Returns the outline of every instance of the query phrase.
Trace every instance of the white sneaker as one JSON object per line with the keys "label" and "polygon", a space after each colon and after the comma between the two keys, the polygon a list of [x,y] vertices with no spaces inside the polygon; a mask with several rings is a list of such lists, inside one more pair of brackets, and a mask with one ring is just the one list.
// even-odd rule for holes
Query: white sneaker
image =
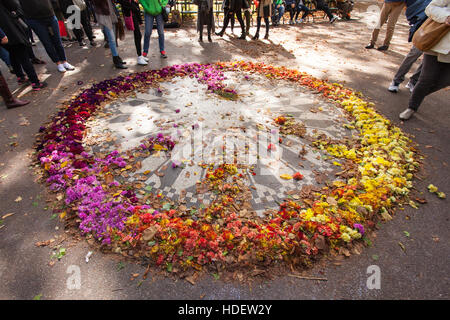
{"label": "white sneaker", "polygon": [[75,67],[68,63],[69,62],[65,62],[62,64],[65,69],[71,71],[75,70]]}
{"label": "white sneaker", "polygon": [[407,88],[411,91],[409,92],[413,92],[413,90],[415,86],[415,84],[414,84],[410,81],[406,84],[406,88]]}
{"label": "white sneaker", "polygon": [[143,56],[139,56],[137,59],[138,66],[139,65],[148,65],[148,63]]}
{"label": "white sneaker", "polygon": [[66,70],[63,64],[58,64],[57,67],[58,71],[62,73],[66,72]]}
{"label": "white sneaker", "polygon": [[400,112],[399,118],[402,120],[407,120],[411,118],[411,116],[416,112],[412,109],[409,108],[405,110],[401,113]]}
{"label": "white sneaker", "polygon": [[145,56],[142,56],[145,61],[148,62],[149,62],[149,58]]}
{"label": "white sneaker", "polygon": [[333,16],[333,17],[330,21],[331,24],[335,22],[336,21],[338,17],[337,16]]}
{"label": "white sneaker", "polygon": [[399,90],[399,84],[395,83],[397,82],[392,81],[388,88],[389,91],[395,93],[397,93]]}

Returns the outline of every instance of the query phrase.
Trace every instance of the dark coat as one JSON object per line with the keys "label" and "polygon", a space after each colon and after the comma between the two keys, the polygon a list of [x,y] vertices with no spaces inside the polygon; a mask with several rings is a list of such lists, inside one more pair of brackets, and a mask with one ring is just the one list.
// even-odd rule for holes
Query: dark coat
{"label": "dark coat", "polygon": [[0,27],[8,38],[8,44],[4,45],[5,49],[11,46],[20,45],[24,45],[31,46],[28,35],[27,30],[21,23],[19,20],[19,17],[15,18],[15,13],[19,8],[17,3],[13,0],[0,0]]}
{"label": "dark coat", "polygon": [[409,36],[408,41],[411,42],[414,34],[427,18],[427,15],[425,14],[425,10],[428,5],[432,0],[406,0],[406,10],[405,14],[410,26]]}
{"label": "dark coat", "polygon": [[98,14],[109,16],[110,14],[109,6],[107,1],[110,1],[108,0],[92,0],[92,5],[93,3],[95,13]]}
{"label": "dark coat", "polygon": [[29,19],[43,19],[53,17],[55,14],[50,0],[19,0],[21,6],[23,10],[25,17]]}
{"label": "dark coat", "polygon": [[197,24],[197,31],[202,31],[201,27],[205,25],[209,26],[213,32],[214,30],[214,26],[215,26],[214,22],[213,7],[213,0],[194,0],[194,5],[195,3],[198,7]]}
{"label": "dark coat", "polygon": [[120,0],[118,1],[121,6],[123,15],[129,17],[131,12],[134,15],[138,15],[140,18],[141,14],[141,11],[139,5],[139,4],[132,0]]}

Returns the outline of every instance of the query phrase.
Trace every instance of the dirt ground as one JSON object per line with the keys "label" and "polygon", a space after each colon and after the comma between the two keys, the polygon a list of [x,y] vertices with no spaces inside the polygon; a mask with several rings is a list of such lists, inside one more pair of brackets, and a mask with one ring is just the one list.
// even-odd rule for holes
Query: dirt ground
{"label": "dirt ground", "polygon": [[[416,193],[429,201],[418,209],[407,207],[398,211],[393,220],[383,224],[373,237],[372,244],[359,255],[352,256],[336,264],[326,263],[311,270],[306,274],[328,279],[324,281],[297,279],[286,275],[248,285],[226,282],[209,275],[199,279],[195,286],[185,281],[176,281],[151,274],[144,282],[129,279],[133,273],[144,274],[145,266],[127,262],[119,262],[115,257],[93,250],[86,241],[73,242],[70,238],[63,243],[67,253],[61,260],[49,267],[52,251],[46,247],[35,247],[36,242],[64,236],[62,223],[53,218],[45,198],[44,187],[37,182],[31,163],[32,147],[40,125],[47,122],[60,103],[91,83],[114,77],[121,73],[145,70],[142,66],[137,66],[132,34],[127,33],[125,41],[119,42],[119,52],[130,68],[121,72],[113,68],[110,52],[101,46],[94,48],[81,48],[76,44],[67,45],[66,52],[71,63],[77,67],[76,71],[59,74],[46,55],[40,43],[34,48],[37,56],[47,61],[46,65],[37,67],[40,77],[49,83],[49,88],[37,93],[18,87],[2,63],[1,70],[15,94],[33,101],[30,105],[9,111],[1,103],[0,122],[0,217],[10,213],[15,213],[3,219],[0,231],[0,299],[30,299],[39,294],[45,299],[449,299],[449,231],[448,200],[441,200],[427,191],[426,186],[431,183],[450,196],[448,160],[450,156],[449,104],[450,94],[448,88],[427,97],[416,116],[403,124],[398,119],[398,115],[407,105],[410,92],[403,86],[398,94],[388,93],[387,88],[398,66],[412,44],[407,43],[408,27],[404,14],[399,20],[390,49],[386,52],[364,49],[370,38],[371,30],[368,26],[367,9],[369,5],[376,5],[377,1],[358,1],[351,21],[338,21],[332,25],[322,19],[295,26],[283,25],[270,30],[270,40],[242,41],[237,39],[241,32],[237,26],[234,37],[228,29],[224,38],[214,37],[214,43],[198,43],[195,28],[189,25],[177,30],[166,30],[166,48],[168,59],[160,59],[157,47],[156,31],[152,36],[149,68],[157,69],[167,65],[194,62],[201,63],[232,60],[262,61],[269,64],[294,68],[333,82],[338,82],[363,93],[366,98],[375,103],[375,108],[413,137],[425,158],[423,168],[415,182]],[[381,289],[369,290],[366,285],[369,265],[378,265],[381,271]],[[81,272],[81,289],[71,291],[66,285],[70,265],[79,265]],[[87,251],[94,251],[89,262],[84,262]],[[97,42],[102,43],[102,33],[96,28]],[[382,28],[379,43],[383,40],[384,32]]]}

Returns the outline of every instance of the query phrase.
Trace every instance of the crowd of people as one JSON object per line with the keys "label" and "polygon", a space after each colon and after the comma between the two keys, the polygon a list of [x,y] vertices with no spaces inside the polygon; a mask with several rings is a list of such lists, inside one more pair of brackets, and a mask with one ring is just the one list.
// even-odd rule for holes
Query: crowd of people
{"label": "crowd of people", "polygon": [[[92,28],[92,22],[100,27],[105,39],[104,47],[110,49],[114,66],[119,69],[127,69],[126,64],[120,56],[117,43],[124,35],[125,29],[133,32],[138,65],[147,65],[152,29],[157,28],[160,58],[168,58],[165,49],[164,27],[168,25],[168,15],[175,4],[175,0],[0,0],[0,57],[8,67],[9,71],[16,75],[19,85],[30,83],[33,90],[37,91],[48,85],[40,80],[33,65],[46,63],[33,53],[34,35],[40,40],[48,56],[60,73],[75,70],[74,66],[69,64],[62,41],[77,41],[80,46],[85,46],[84,35],[88,38],[90,46],[97,46]],[[450,85],[450,33],[446,33],[430,50],[423,52],[413,45],[398,70],[388,88],[390,92],[398,92],[400,85],[414,63],[423,55],[423,61],[414,72],[406,86],[412,92],[408,108],[399,115],[402,120],[407,120],[415,113],[426,96]],[[302,23],[312,11],[302,0],[223,0],[222,9],[224,13],[223,27],[215,35],[223,36],[228,25],[233,29],[236,17],[240,25],[242,33],[239,39],[245,40],[248,36],[252,17],[251,1],[253,1],[256,15],[256,31],[252,39],[258,40],[263,19],[265,26],[265,39],[269,38],[270,26],[276,26],[280,24],[286,11],[289,12],[289,24]],[[366,50],[375,47],[381,27],[387,22],[386,34],[383,44],[376,49],[383,51],[388,50],[394,31],[395,25],[405,6],[407,19],[411,27],[408,41],[412,41],[414,34],[426,20],[430,19],[442,25],[450,26],[450,0],[384,0],[379,19]],[[199,41],[203,42],[203,26],[207,27],[208,41],[212,42],[212,35],[215,31],[214,10],[214,0],[192,0],[198,9],[197,22]],[[24,105],[30,102],[16,99],[12,96],[5,79],[0,72],[0,92],[8,108],[12,108]],[[312,0],[316,3],[314,11],[322,11],[332,24],[338,17],[331,12],[326,0]],[[353,0],[337,0],[336,4],[342,18],[348,19],[353,8]],[[69,26],[69,22],[74,12],[78,13],[80,23]],[[143,37],[140,27],[143,23],[145,31]]]}

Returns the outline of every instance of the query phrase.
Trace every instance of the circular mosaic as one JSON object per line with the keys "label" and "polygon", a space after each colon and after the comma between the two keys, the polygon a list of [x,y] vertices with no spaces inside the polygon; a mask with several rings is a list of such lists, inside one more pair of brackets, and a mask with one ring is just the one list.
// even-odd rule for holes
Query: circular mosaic
{"label": "circular mosaic", "polygon": [[227,268],[252,264],[268,265],[283,261],[293,266],[309,264],[319,254],[351,246],[381,219],[389,217],[394,207],[410,190],[413,173],[418,165],[410,140],[396,127],[376,112],[360,95],[337,84],[330,84],[295,70],[245,62],[178,65],[104,81],[85,90],[65,106],[46,127],[42,127],[38,145],[38,158],[50,187],[64,202],[60,214],[62,218],[76,220],[80,229],[116,252],[145,258],[170,272],[194,268],[199,270],[211,263]]}

